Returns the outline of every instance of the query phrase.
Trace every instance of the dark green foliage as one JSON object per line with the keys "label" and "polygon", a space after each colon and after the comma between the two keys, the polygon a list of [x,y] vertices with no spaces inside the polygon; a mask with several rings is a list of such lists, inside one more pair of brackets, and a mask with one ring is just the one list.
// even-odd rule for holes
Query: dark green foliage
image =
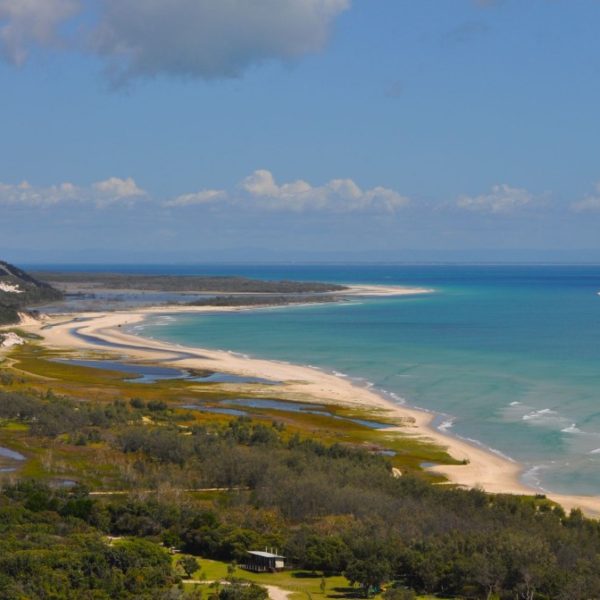
{"label": "dark green foliage", "polygon": [[414,591],[403,587],[389,587],[382,595],[384,600],[416,600],[416,595]]}
{"label": "dark green foliage", "polygon": [[0,600],[23,598],[50,598],[58,600],[76,600],[82,598],[105,600],[116,598],[131,599],[155,598],[156,594],[168,591],[176,581],[172,573],[170,555],[156,544],[145,540],[122,540],[110,546],[93,524],[98,508],[84,490],[58,491],[33,483],[22,483],[5,489],[0,496]]}
{"label": "dark green foliage", "polygon": [[38,280],[14,266],[0,260],[0,281],[10,285],[17,286],[20,293],[8,292],[0,290],[0,325],[15,323],[19,320],[18,313],[24,311],[26,307],[61,299],[63,294],[48,284]]}
{"label": "dark green foliage", "polygon": [[130,399],[130,406],[135,409],[140,410],[142,410],[146,408],[146,404],[142,399],[138,398],[134,398]]}
{"label": "dark green foliage", "polygon": [[309,302],[314,303],[325,303],[336,302],[339,298],[333,295],[327,295],[310,293],[303,295],[272,295],[274,294],[256,296],[240,295],[219,296],[197,300],[186,304],[190,306],[257,306],[268,305],[273,306],[295,304],[301,304]]}
{"label": "dark green foliage", "polygon": [[[0,496],[0,548],[18,538],[31,550],[43,549],[52,527],[48,515],[61,524],[78,553],[86,554],[69,536],[91,532],[158,540],[195,555],[243,564],[249,550],[275,546],[297,567],[329,574],[343,572],[367,594],[391,579],[398,583],[388,600],[410,598],[409,590],[448,597],[514,600],[588,600],[600,597],[600,524],[573,510],[570,515],[541,498],[524,498],[434,485],[415,477],[392,478],[390,459],[351,447],[291,436],[282,428],[244,418],[193,428],[180,428],[167,420],[156,426],[139,424],[139,411],[124,403],[99,405],[72,402],[49,394],[42,398],[6,393],[0,395],[0,417],[22,420],[40,435],[68,430],[73,436],[81,429],[101,432],[107,442],[130,456],[142,490],[167,483],[180,488],[231,488],[228,494],[218,493],[214,501],[181,494],[169,501],[152,498],[90,498],[84,489],[58,492],[30,482],[7,488]],[[124,569],[133,572],[144,568],[129,557],[144,556],[155,574],[157,557],[141,548],[125,546],[118,554],[99,552],[102,587],[133,593],[122,578]],[[8,589],[15,585],[13,572],[30,573],[32,557],[21,558],[20,551],[5,555],[0,581]],[[21,529],[26,522],[44,528],[40,539]],[[47,575],[48,585],[60,586],[60,573]]]}
{"label": "dark green foliage", "polygon": [[148,410],[155,412],[165,411],[168,407],[166,403],[162,401],[154,400],[152,400],[148,402],[147,406]]}
{"label": "dark green foliage", "polygon": [[366,597],[379,591],[382,584],[390,579],[392,574],[392,569],[390,563],[384,558],[376,555],[372,555],[364,558],[354,558],[349,564],[344,573],[347,578],[352,584],[356,583],[360,585]]}
{"label": "dark green foliage", "polygon": [[200,569],[200,563],[194,557],[186,555],[179,559],[178,563],[181,567],[188,578],[191,578],[194,574],[194,573]]}
{"label": "dark green foliage", "polygon": [[156,429],[150,429],[146,427],[139,427],[137,428],[129,428],[120,435],[119,440],[122,451],[126,453],[137,452],[143,452],[149,457],[164,463],[173,463],[182,466],[186,460],[192,456],[192,448],[190,442],[178,430],[162,428]]}
{"label": "dark green foliage", "polygon": [[33,435],[49,437],[55,437],[62,434],[76,434],[73,441],[81,446],[90,441],[97,441],[99,437],[98,429],[104,429],[121,424],[126,424],[141,419],[140,415],[130,410],[128,406],[122,401],[116,401],[110,404],[101,404],[81,402],[76,402],[67,398],[57,397],[50,390],[43,398],[17,393],[0,391],[0,418],[16,420],[30,424],[30,430]]}
{"label": "dark green foliage", "polygon": [[333,284],[314,282],[276,281],[268,281],[256,280],[242,277],[222,276],[185,276],[118,274],[108,273],[42,272],[35,275],[54,283],[59,287],[63,284],[78,284],[90,288],[97,287],[109,289],[126,289],[183,292],[257,293],[282,294],[319,293],[345,290],[344,286]]}
{"label": "dark green foliage", "polygon": [[268,591],[264,588],[255,584],[232,583],[234,584],[224,586],[219,593],[219,600],[267,600],[268,596]]}
{"label": "dark green foliage", "polygon": [[288,547],[288,552],[302,562],[303,566],[308,569],[316,571],[320,571],[328,575],[343,572],[352,558],[352,554],[349,547],[339,535],[321,535],[314,533],[304,532],[308,535],[299,535],[295,537]]}

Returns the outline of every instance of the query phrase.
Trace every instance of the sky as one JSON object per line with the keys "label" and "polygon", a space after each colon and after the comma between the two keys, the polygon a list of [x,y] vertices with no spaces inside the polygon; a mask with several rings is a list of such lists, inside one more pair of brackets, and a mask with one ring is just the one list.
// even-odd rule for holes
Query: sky
{"label": "sky", "polygon": [[600,0],[143,0],[0,0],[0,258],[22,263],[124,263],[452,261],[600,262]]}

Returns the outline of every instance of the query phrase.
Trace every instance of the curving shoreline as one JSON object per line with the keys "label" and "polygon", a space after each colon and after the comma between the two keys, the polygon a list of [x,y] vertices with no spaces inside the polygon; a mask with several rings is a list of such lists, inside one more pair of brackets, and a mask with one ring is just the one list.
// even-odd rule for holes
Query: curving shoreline
{"label": "curving shoreline", "polygon": [[[112,349],[130,358],[159,362],[163,364],[176,363],[178,367],[213,370],[246,376],[277,380],[283,382],[277,386],[278,397],[294,401],[335,404],[378,411],[384,416],[402,421],[402,426],[386,429],[426,440],[445,448],[451,456],[468,464],[431,466],[429,470],[442,474],[452,483],[471,488],[477,487],[492,493],[533,494],[542,492],[522,482],[523,466],[499,454],[434,428],[433,424],[436,414],[398,404],[369,388],[357,385],[350,378],[326,372],[318,368],[243,356],[227,351],[182,346],[125,332],[122,327],[140,324],[148,315],[185,313],[230,312],[249,309],[241,307],[159,307],[104,313],[79,313],[66,320],[64,316],[49,318],[42,323],[28,323],[23,328],[45,337],[44,344],[55,348],[104,351]],[[543,491],[546,496],[562,505],[565,509],[580,508],[589,516],[600,516],[600,497],[556,494]],[[408,288],[402,288],[404,294],[425,293]],[[399,293],[396,287],[393,292],[381,290],[379,295]],[[273,393],[272,385],[268,392]]]}

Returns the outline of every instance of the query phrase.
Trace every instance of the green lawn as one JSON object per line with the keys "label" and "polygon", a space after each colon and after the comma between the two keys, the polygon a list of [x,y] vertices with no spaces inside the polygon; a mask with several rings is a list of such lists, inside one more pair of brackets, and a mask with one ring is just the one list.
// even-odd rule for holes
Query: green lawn
{"label": "green lawn", "polygon": [[[325,577],[326,586],[323,594],[321,590],[321,576],[310,572],[294,570],[275,573],[253,573],[237,568],[234,576],[264,585],[273,585],[292,592],[291,600],[323,600],[327,598],[361,598],[358,588],[352,588],[346,578],[342,576]],[[199,562],[201,567],[194,575],[194,579],[210,581],[221,580],[227,578],[227,563],[200,558]],[[417,600],[444,600],[433,596],[420,596]],[[208,596],[211,590],[208,585],[202,586],[204,598]],[[378,600],[382,597],[378,595],[373,598]],[[191,590],[191,585],[186,587]]]}

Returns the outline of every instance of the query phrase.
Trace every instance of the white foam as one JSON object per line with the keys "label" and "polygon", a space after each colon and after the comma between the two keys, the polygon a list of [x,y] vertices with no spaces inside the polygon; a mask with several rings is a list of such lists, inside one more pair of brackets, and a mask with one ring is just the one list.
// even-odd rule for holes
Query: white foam
{"label": "white foam", "polygon": [[555,416],[559,414],[555,411],[548,408],[544,408],[544,409],[532,411],[522,416],[522,420],[526,421],[537,420],[543,420],[549,416]]}
{"label": "white foam", "polygon": [[337,371],[333,370],[335,371],[332,371],[333,375],[337,376],[338,377],[344,378],[348,378],[348,375],[344,373]]}
{"label": "white foam", "polygon": [[545,492],[548,491],[544,489],[541,484],[542,483],[540,475],[540,471],[550,468],[546,465],[535,465],[522,474],[522,481],[531,487],[539,489],[541,491]]}
{"label": "white foam", "polygon": [[472,444],[473,445],[480,447],[510,462],[515,463],[516,461],[512,458],[501,451],[489,446],[484,444],[478,440],[464,436],[457,436],[456,437]]}
{"label": "white foam", "polygon": [[565,433],[578,434],[584,433],[582,430],[577,427],[575,423],[574,423],[569,426],[562,429],[561,432]]}
{"label": "white foam", "polygon": [[516,406],[521,405],[521,403],[517,401],[515,401],[510,403],[510,406]]}
{"label": "white foam", "polygon": [[456,420],[454,417],[450,417],[442,422],[437,428],[440,431],[445,432],[452,428],[454,425]]}

